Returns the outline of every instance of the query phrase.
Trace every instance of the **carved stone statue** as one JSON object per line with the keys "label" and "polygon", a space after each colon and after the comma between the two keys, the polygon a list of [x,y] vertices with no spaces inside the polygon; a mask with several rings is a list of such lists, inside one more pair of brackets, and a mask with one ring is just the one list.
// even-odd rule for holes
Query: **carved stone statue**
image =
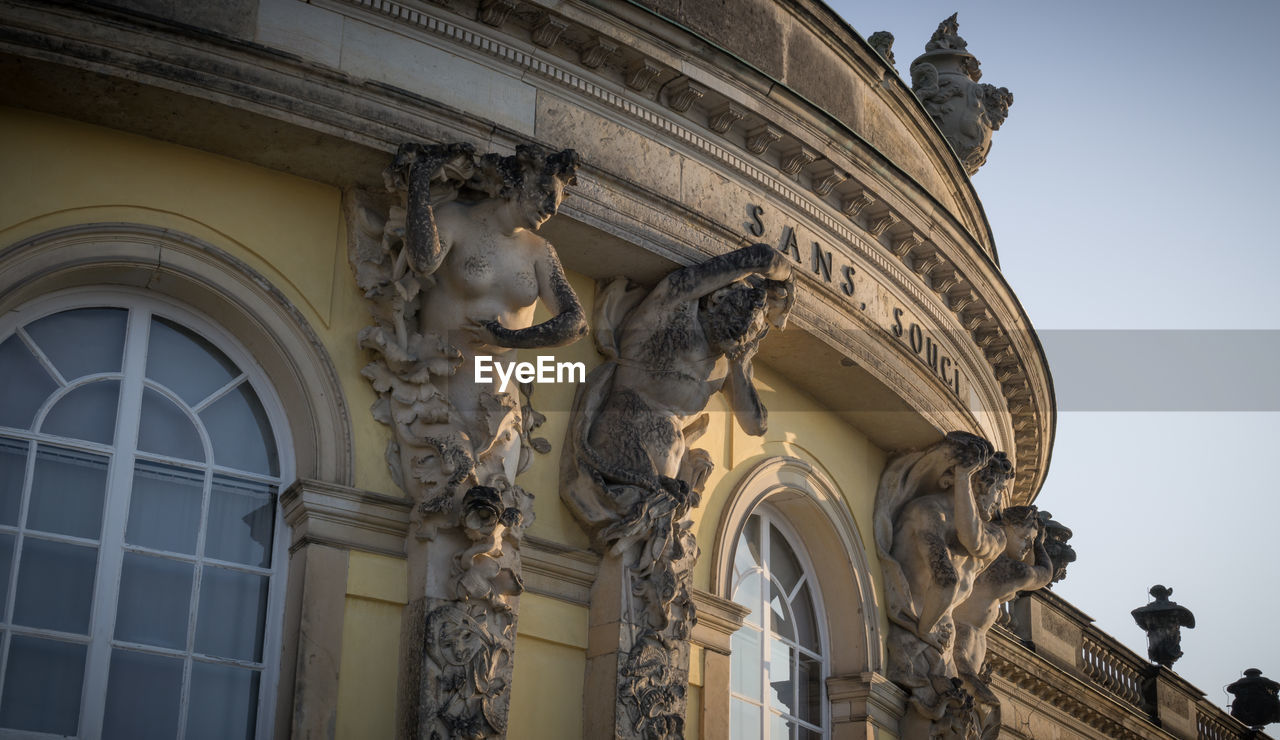
{"label": "carved stone statue", "polygon": [[987,646],[987,633],[999,618],[1001,605],[1017,596],[1021,591],[1033,591],[1045,587],[1053,577],[1055,564],[1046,548],[1046,531],[1033,506],[1016,506],[1003,509],[998,516],[998,524],[1004,531],[1006,543],[1004,551],[976,578],[970,595],[954,609],[956,636],[954,655],[957,674],[973,697],[982,740],[994,740],[999,734],[1001,712],[999,700],[989,687],[989,681],[983,672]]}
{"label": "carved stone statue", "polygon": [[955,737],[976,737],[982,720],[976,716],[972,695],[965,691],[956,665],[957,609],[972,596],[979,576],[1006,550],[1010,540],[1005,528],[994,519],[1001,508],[1004,483],[1012,476],[1012,464],[986,440],[969,433],[953,432],[929,449],[900,456],[888,464],[877,492],[874,517],[876,542],[884,572],[890,631],[888,642],[888,677],[909,691],[909,710],[902,723],[902,737],[925,738],[952,736],[943,727],[968,728]]}
{"label": "carved stone statue", "polygon": [[966,41],[958,35],[958,17],[954,14],[941,23],[926,46],[925,52],[911,63],[912,90],[953,148],[968,174],[973,176],[984,163],[991,146],[992,134],[1004,123],[1014,98],[1008,89],[978,82],[982,76],[979,60],[967,51]]}
{"label": "carved stone statue", "polygon": [[1072,530],[1061,523],[1054,520],[1048,511],[1039,511],[1038,517],[1045,532],[1045,548],[1055,567],[1053,578],[1046,588],[1052,588],[1052,585],[1064,579],[1068,565],[1077,560],[1077,554],[1072,546],[1068,542],[1073,535]]}
{"label": "carved stone statue", "polygon": [[892,49],[895,38],[893,34],[887,31],[878,31],[871,34],[867,40],[869,44],[890,66],[896,70],[895,63],[895,58]]}
{"label": "carved stone statue", "polygon": [[1155,601],[1131,611],[1134,621],[1148,634],[1148,653],[1150,660],[1169,669],[1183,654],[1180,648],[1180,631],[1182,627],[1195,628],[1195,618],[1190,610],[1170,600],[1173,590],[1162,585],[1155,585],[1148,591]]}
{"label": "carved stone statue", "polygon": [[597,347],[608,361],[593,370],[575,398],[562,466],[561,498],[592,538],[593,547],[618,564],[620,586],[627,606],[621,610],[616,666],[615,726],[603,733],[609,737],[634,738],[682,737],[688,669],[688,636],[696,618],[689,594],[691,573],[698,551],[686,514],[696,505],[711,465],[706,452],[688,447],[708,423],[703,411],[712,393],[725,393],[741,426],[751,435],[764,434],[768,418],[752,381],[752,359],[770,326],[783,327],[792,299],[789,262],[766,244],[756,244],[674,272],[648,292],[618,279],[600,288],[594,320]]}
{"label": "carved stone statue", "polygon": [[[380,395],[372,414],[393,429],[386,456],[394,480],[412,498],[414,529],[409,540],[410,618],[420,664],[405,670],[417,681],[419,696],[408,698],[401,736],[427,738],[486,738],[504,735],[515,632],[515,599],[522,591],[518,544],[532,517],[532,496],[512,482],[530,459],[530,430],[540,420],[514,390],[475,381],[474,360],[483,354],[505,362],[516,349],[560,346],[586,333],[585,313],[565,277],[553,247],[533,232],[557,211],[566,184],[573,184],[578,160],[572,149],[550,154],[530,145],[518,147],[515,156],[475,155],[469,144],[434,146],[402,144],[385,176],[389,198],[354,192],[350,198],[351,260],[376,322],[359,334],[360,345],[372,351],[373,361],[362,371]],[[533,311],[540,299],[554,318],[534,326]]]}

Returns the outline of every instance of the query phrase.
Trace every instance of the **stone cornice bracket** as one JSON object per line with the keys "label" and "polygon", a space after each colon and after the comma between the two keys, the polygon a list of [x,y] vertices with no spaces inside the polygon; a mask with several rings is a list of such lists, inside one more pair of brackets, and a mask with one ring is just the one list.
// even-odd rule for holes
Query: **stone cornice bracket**
{"label": "stone cornice bracket", "polygon": [[945,295],[951,288],[959,284],[961,277],[956,270],[948,266],[941,267],[943,268],[933,270],[928,276],[928,281],[935,292]]}
{"label": "stone cornice bracket", "polygon": [[744,119],[747,112],[745,108],[730,100],[712,109],[708,117],[708,127],[713,131],[719,134],[725,134],[738,121]]}
{"label": "stone cornice bracket", "polygon": [[747,132],[745,143],[747,150],[754,154],[761,155],[774,143],[781,139],[783,134],[782,130],[768,123],[763,123]]}
{"label": "stone cornice bracket", "polygon": [[829,161],[823,160],[814,166],[812,172],[812,190],[821,197],[825,197],[838,185],[848,179],[849,174]]}
{"label": "stone cornice bracket", "polygon": [[783,152],[779,164],[781,171],[791,177],[797,177],[802,169],[817,159],[818,152],[802,144],[798,144]]}
{"label": "stone cornice bracket", "polygon": [[632,62],[628,67],[625,80],[628,87],[634,90],[644,92],[658,75],[663,71],[663,67],[655,61],[646,57],[643,57]]}
{"label": "stone cornice bracket", "polygon": [[912,229],[890,240],[890,250],[900,259],[905,259],[915,249],[924,244],[924,236]]}
{"label": "stone cornice bracket", "polygon": [[972,286],[966,283],[961,283],[947,292],[947,298],[952,311],[959,314],[968,306],[975,301],[978,297]]}
{"label": "stone cornice bracket", "polygon": [[971,332],[976,332],[980,327],[993,321],[993,318],[988,308],[979,299],[963,311],[960,317],[966,329]]}
{"label": "stone cornice bracket", "polygon": [[280,495],[284,520],[291,528],[290,552],[308,543],[317,543],[345,549],[352,549],[400,557],[405,557],[405,538],[408,533],[411,503],[407,498],[394,497],[316,480],[298,479]]}
{"label": "stone cornice bracket", "polygon": [[942,263],[942,258],[937,249],[931,246],[925,245],[915,250],[908,255],[910,258],[910,267],[915,274],[923,279],[927,280],[927,276],[930,271]]}
{"label": "stone cornice bracket", "polygon": [[882,213],[869,219],[867,226],[867,230],[873,237],[877,239],[892,227],[901,221],[900,217],[891,211],[887,210]]}
{"label": "stone cornice bracket", "polygon": [[678,113],[687,113],[695,102],[703,97],[708,92],[706,88],[687,77],[680,77],[668,83],[665,87],[667,95],[667,106]]}
{"label": "stone cornice bracket", "polygon": [[875,200],[867,190],[863,188],[859,188],[843,199],[840,208],[841,212],[851,220],[856,220],[860,213],[869,206],[875,203]]}
{"label": "stone cornice bracket", "polygon": [[619,45],[611,40],[597,34],[581,49],[579,60],[582,65],[591,69],[599,69],[610,56],[618,51]]}
{"label": "stone cornice bracket", "polygon": [[482,0],[478,8],[477,17],[481,22],[494,27],[500,27],[507,19],[509,15],[515,8],[516,4],[514,0]]}
{"label": "stone cornice bracket", "polygon": [[543,48],[549,48],[553,46],[564,31],[568,28],[568,24],[553,17],[549,14],[542,13],[532,27],[531,38],[534,44]]}

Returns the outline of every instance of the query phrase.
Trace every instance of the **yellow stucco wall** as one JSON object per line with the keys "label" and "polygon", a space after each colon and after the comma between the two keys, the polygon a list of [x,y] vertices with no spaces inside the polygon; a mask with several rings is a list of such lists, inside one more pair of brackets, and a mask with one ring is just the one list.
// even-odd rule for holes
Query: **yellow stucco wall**
{"label": "yellow stucco wall", "polygon": [[[0,195],[0,248],[58,227],[95,222],[139,223],[184,232],[242,259],[278,287],[303,314],[330,353],[343,385],[354,423],[357,487],[397,495],[382,459],[388,431],[367,414],[375,394],[358,372],[367,360],[354,338],[370,319],[347,265],[340,192],[333,187],[189,148],[29,111],[0,108],[0,158],[6,174]],[[703,554],[695,572],[695,586],[709,588],[716,528],[729,493],[754,460],[785,453],[812,462],[838,484],[865,543],[872,544],[871,511],[884,453],[766,367],[758,367],[755,375],[770,416],[770,430],[763,439],[746,436],[737,426],[721,397],[711,400],[709,432],[696,444],[711,451],[716,464],[695,519]],[[352,552],[350,557],[343,633],[336,738],[392,738],[401,609],[406,600],[404,560]],[[561,740],[581,735],[587,608],[528,593],[522,597],[509,737],[515,740]],[[537,496],[530,535],[582,548],[588,542],[558,497],[559,459],[574,388],[570,385],[543,385],[532,399],[548,420],[536,433],[553,443],[552,454],[537,456],[518,482]],[[582,361],[592,368],[601,361],[589,339],[554,352],[558,361]],[[695,737],[702,696],[699,653],[691,679],[689,730]],[[590,316],[595,283],[588,277],[569,275]]]}

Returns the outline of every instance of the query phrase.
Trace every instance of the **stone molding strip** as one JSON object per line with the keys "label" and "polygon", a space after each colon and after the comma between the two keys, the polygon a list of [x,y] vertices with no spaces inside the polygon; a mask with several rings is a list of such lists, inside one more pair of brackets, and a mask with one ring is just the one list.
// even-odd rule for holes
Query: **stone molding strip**
{"label": "stone molding strip", "polygon": [[405,538],[408,532],[411,502],[407,499],[315,480],[301,479],[289,486],[280,498],[285,521],[292,528],[291,553],[307,544],[316,543],[344,549],[351,549],[405,558]]}

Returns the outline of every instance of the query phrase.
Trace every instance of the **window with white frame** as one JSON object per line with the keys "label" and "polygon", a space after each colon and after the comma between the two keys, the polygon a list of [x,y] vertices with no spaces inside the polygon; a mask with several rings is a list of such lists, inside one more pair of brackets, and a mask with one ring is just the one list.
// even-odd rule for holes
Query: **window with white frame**
{"label": "window with white frame", "polygon": [[770,507],[761,506],[749,516],[733,552],[732,599],[752,611],[732,638],[730,736],[734,740],[814,740],[827,737],[825,689],[826,664],[823,632],[819,617],[820,594],[802,548],[788,526]]}
{"label": "window with white frame", "polygon": [[268,737],[278,641],[275,616],[280,600],[277,494],[287,465],[259,391],[266,386],[245,373],[253,364],[213,327],[179,308],[147,298],[123,295],[71,297],[10,312],[0,331],[0,737],[58,737],[187,740]]}

